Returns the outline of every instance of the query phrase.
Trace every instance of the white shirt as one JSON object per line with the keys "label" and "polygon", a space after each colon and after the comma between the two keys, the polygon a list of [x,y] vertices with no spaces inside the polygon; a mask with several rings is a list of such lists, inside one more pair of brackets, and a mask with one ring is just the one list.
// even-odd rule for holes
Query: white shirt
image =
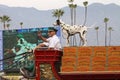
{"label": "white shirt", "polygon": [[47,47],[48,46],[50,48],[54,48],[56,50],[60,50],[61,48],[61,46],[59,38],[55,35],[51,37],[50,37],[47,39],[48,43],[49,44],[45,43]]}

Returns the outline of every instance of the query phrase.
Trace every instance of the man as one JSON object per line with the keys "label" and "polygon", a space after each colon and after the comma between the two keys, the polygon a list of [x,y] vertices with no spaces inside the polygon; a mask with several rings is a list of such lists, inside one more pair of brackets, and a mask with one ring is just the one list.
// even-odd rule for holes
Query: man
{"label": "man", "polygon": [[[61,49],[61,44],[60,44],[60,41],[56,34],[58,30],[52,27],[51,27],[48,29],[48,36],[49,36],[49,38],[46,38],[42,36],[42,33],[40,32],[37,33],[39,38],[42,39],[45,42],[41,43],[34,50],[38,48],[47,47],[48,50],[54,49],[53,50],[60,50]],[[20,70],[21,73],[22,73],[23,76],[27,78],[28,77],[28,73],[30,73],[31,71],[34,73],[34,75],[36,74],[33,71],[35,71],[34,64],[25,68],[22,68]],[[34,70],[32,71],[32,70]],[[34,51],[33,51],[34,52]],[[31,67],[32,66],[32,67]]]}
{"label": "man", "polygon": [[60,40],[59,39],[56,34],[58,30],[52,27],[50,27],[48,31],[48,34],[49,38],[46,38],[42,36],[41,32],[38,32],[38,37],[44,41],[44,42],[38,45],[35,49],[38,48],[44,47],[48,47],[48,49],[60,50],[61,48]]}

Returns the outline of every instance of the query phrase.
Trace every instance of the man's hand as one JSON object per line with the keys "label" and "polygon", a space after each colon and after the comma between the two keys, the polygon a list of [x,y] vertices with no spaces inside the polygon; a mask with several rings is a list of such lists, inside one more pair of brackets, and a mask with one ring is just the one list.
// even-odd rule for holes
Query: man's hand
{"label": "man's hand", "polygon": [[41,31],[38,31],[37,34],[40,39],[41,39],[45,42],[47,42],[47,39],[43,37]]}
{"label": "man's hand", "polygon": [[37,34],[40,38],[42,35],[41,31],[38,31]]}

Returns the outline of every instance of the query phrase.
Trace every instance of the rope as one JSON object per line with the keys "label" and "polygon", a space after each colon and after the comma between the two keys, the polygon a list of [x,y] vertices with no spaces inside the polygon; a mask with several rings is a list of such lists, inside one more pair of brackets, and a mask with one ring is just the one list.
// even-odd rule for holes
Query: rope
{"label": "rope", "polygon": [[[30,53],[29,54],[32,52],[26,52],[15,56],[14,56],[3,59],[0,60],[1,61],[7,60],[13,58],[17,56],[21,56],[22,55]],[[24,55],[24,57],[25,57],[25,56]]]}

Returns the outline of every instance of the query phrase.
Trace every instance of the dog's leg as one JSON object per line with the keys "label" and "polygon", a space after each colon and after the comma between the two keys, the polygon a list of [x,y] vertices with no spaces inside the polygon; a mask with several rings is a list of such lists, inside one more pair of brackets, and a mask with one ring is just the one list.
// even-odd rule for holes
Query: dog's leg
{"label": "dog's leg", "polygon": [[87,31],[84,31],[82,35],[83,41],[83,46],[86,46],[87,45],[86,34]]}
{"label": "dog's leg", "polygon": [[87,41],[85,37],[83,37],[83,46],[86,46],[87,45]]}
{"label": "dog's leg", "polygon": [[80,43],[79,45],[81,45],[81,41],[83,45],[83,38],[81,33],[79,31]]}
{"label": "dog's leg", "polygon": [[65,42],[67,42],[67,46],[69,46],[69,34],[67,37],[67,41]]}
{"label": "dog's leg", "polygon": [[63,29],[62,28],[63,35],[67,36],[65,38],[66,42],[65,46],[69,46],[69,35],[67,31]]}

